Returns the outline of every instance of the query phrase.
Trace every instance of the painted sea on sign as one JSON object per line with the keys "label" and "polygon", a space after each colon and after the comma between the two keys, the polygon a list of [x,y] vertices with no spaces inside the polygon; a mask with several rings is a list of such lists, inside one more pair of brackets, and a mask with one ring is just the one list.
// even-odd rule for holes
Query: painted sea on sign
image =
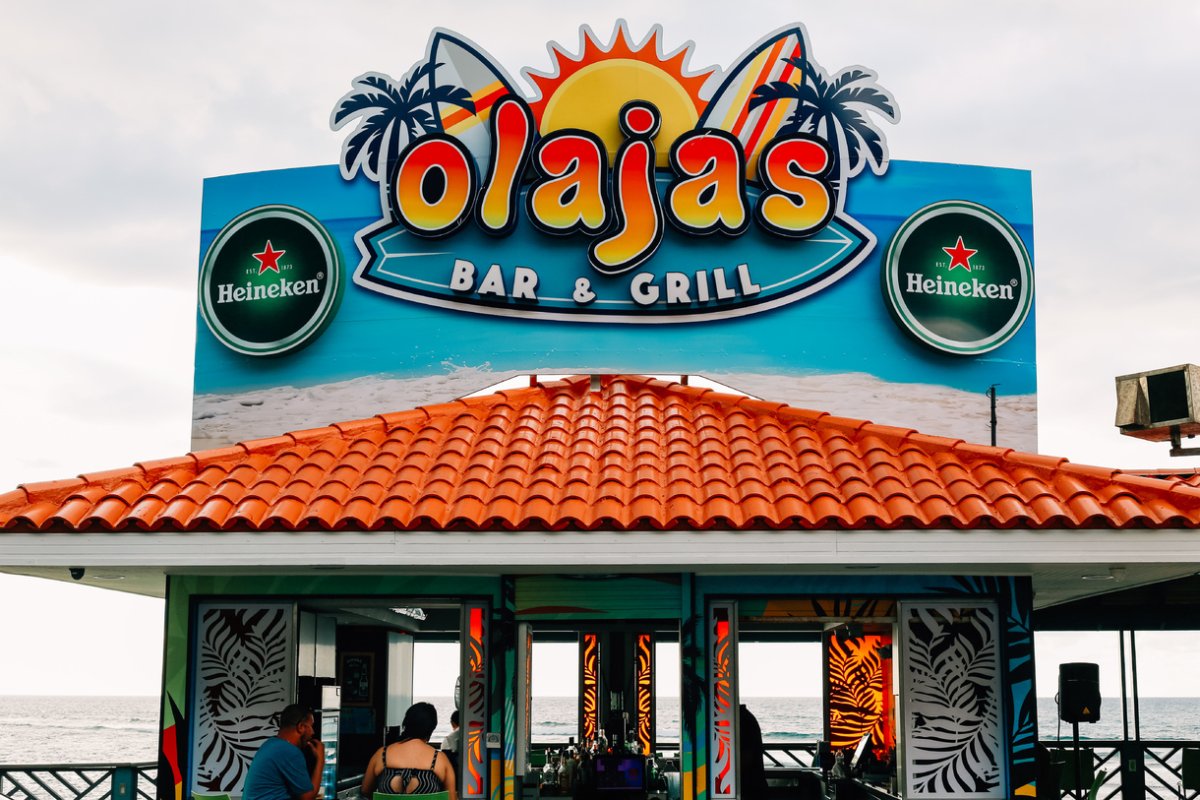
{"label": "painted sea on sign", "polygon": [[[159,705],[157,697],[78,697],[0,696],[0,765],[152,762],[156,757]],[[756,714],[767,742],[800,743],[821,739],[821,699],[808,697],[747,697],[742,700]],[[1152,740],[1200,740],[1200,698],[1143,698],[1140,704],[1141,738]],[[534,698],[532,730],[535,742],[565,742],[575,732],[575,698],[567,697]],[[1121,739],[1122,725],[1119,700],[1107,697],[1102,704],[1103,720],[1097,724],[1080,726],[1081,739]],[[678,742],[679,706],[677,697],[659,697],[659,741]],[[1040,697],[1038,707],[1042,741],[1058,738],[1058,726],[1053,699]],[[433,739],[438,741],[450,730],[447,721],[453,704],[450,697],[428,698],[438,708],[440,725]],[[1062,738],[1070,740],[1070,725],[1062,725]]]}

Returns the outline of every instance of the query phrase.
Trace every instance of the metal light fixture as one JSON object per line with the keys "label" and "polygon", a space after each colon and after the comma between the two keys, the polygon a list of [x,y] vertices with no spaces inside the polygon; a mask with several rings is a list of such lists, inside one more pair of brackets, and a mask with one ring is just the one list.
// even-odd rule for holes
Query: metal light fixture
{"label": "metal light fixture", "polygon": [[1110,567],[1106,573],[1093,573],[1081,575],[1081,580],[1098,582],[1103,581],[1123,581],[1126,574],[1126,568],[1122,567]]}
{"label": "metal light fixture", "polygon": [[409,607],[405,608],[391,608],[390,610],[397,614],[410,617],[419,621],[423,621],[427,619],[427,614],[422,608]]}

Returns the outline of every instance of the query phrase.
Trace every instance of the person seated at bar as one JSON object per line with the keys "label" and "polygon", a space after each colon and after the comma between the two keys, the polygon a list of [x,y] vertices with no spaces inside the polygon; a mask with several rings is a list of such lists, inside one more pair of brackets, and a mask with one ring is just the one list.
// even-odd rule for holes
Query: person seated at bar
{"label": "person seated at bar", "polygon": [[739,719],[740,733],[738,754],[742,772],[741,777],[742,797],[746,800],[767,800],[769,794],[764,761],[764,748],[761,728],[755,716],[744,703],[739,705]]}
{"label": "person seated at bar", "polygon": [[374,791],[392,794],[429,794],[448,791],[450,800],[457,800],[455,776],[450,758],[428,743],[438,722],[436,709],[430,703],[420,702],[410,706],[403,718],[399,740],[376,751],[367,764],[360,790],[361,797],[370,800]]}
{"label": "person seated at bar", "polygon": [[[264,742],[252,760],[243,789],[242,800],[315,800],[319,792],[325,754],[323,743],[315,736],[314,715],[307,706],[292,704],[284,708],[279,715],[279,729],[277,735]],[[315,764],[311,771],[307,769],[304,751],[311,751],[315,757]]]}

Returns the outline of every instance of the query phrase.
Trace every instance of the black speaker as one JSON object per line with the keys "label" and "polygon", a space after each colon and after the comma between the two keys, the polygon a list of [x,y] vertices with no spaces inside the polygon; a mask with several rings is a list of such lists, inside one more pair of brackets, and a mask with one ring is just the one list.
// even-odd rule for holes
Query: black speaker
{"label": "black speaker", "polygon": [[1099,685],[1099,669],[1097,664],[1084,662],[1060,663],[1059,672],[1059,716],[1062,721],[1071,723],[1080,722],[1094,723],[1100,720],[1101,699]]}

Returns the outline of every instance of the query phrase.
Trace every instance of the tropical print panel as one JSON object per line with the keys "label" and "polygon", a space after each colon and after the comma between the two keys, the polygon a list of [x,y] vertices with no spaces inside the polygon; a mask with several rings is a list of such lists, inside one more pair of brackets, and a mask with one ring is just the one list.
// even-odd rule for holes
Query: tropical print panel
{"label": "tropical print panel", "polygon": [[464,674],[461,714],[461,726],[465,748],[461,794],[464,800],[479,800],[486,797],[486,785],[485,734],[487,723],[487,688],[488,684],[487,665],[488,620],[489,608],[484,604],[469,603],[464,606],[465,623]]}
{"label": "tropical print panel", "polygon": [[709,657],[712,742],[710,752],[710,796],[713,800],[736,797],[736,727],[738,712],[736,664],[736,606],[732,603],[714,603],[711,608],[709,621],[710,653]]}
{"label": "tropical print panel", "polygon": [[892,677],[891,636],[884,634],[840,636],[833,630],[825,635],[826,687],[827,697],[827,740],[834,749],[855,747],[863,735],[871,734],[872,748],[890,750],[895,745],[891,713]]}
{"label": "tropical print panel", "polygon": [[589,747],[599,734],[599,635],[594,633],[584,633],[580,641],[580,683],[581,687],[580,700],[580,741]]}
{"label": "tropical print panel", "polygon": [[1006,798],[1003,782],[1002,717],[997,610],[991,604],[902,604],[904,699],[904,718],[906,738],[906,797],[935,799]]}
{"label": "tropical print panel", "polygon": [[654,671],[653,656],[653,636],[649,634],[638,634],[636,638],[636,677],[637,730],[636,735],[640,751],[644,755],[652,755],[654,740],[654,694],[653,675]]}
{"label": "tropical print panel", "polygon": [[1034,688],[1034,669],[1032,623],[1032,586],[1030,577],[975,576],[954,578],[953,586],[929,587],[944,595],[990,595],[998,598],[1003,636],[1002,661],[1007,664],[1006,680],[1008,689],[1005,699],[1005,714],[1009,727],[1010,764],[1008,772],[1011,785],[1017,788],[1013,794],[1019,796],[1035,783],[1038,774],[1036,754],[1037,738],[1037,712]]}
{"label": "tropical print panel", "polygon": [[240,796],[248,765],[263,742],[277,732],[275,715],[291,701],[294,682],[294,648],[293,609],[291,604],[257,604],[249,605],[203,604],[198,607],[194,673],[195,690],[191,717],[194,721],[192,756],[192,790],[204,793],[227,793]]}

